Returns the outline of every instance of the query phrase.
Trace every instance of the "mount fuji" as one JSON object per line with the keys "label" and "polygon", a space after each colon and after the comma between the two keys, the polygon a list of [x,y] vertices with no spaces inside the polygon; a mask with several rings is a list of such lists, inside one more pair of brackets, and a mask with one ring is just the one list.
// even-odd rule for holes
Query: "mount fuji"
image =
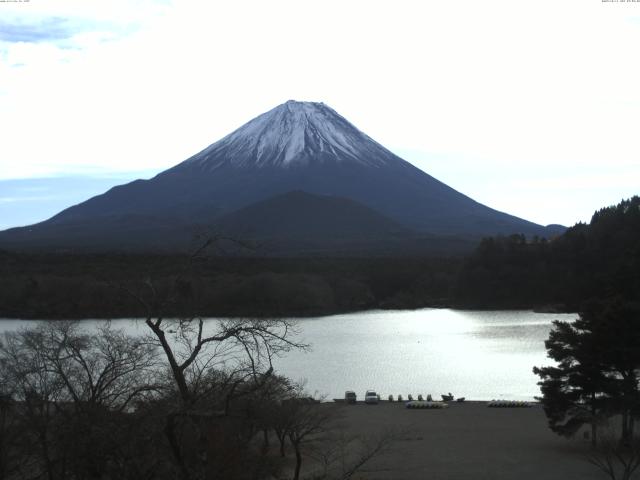
{"label": "mount fuji", "polygon": [[[89,250],[173,250],[186,248],[196,231],[204,229],[274,241],[282,246],[293,239],[313,240],[313,245],[355,245],[366,250],[366,244],[404,245],[408,241],[415,247],[421,238],[443,238],[475,240],[488,235],[520,233],[528,235],[549,236],[557,231],[487,207],[451,188],[394,154],[359,130],[324,103],[288,101],[261,115],[190,158],[148,180],[139,180],[119,186],[70,208],[39,224],[0,232],[0,247]],[[290,218],[290,223],[264,222],[265,218]]]}

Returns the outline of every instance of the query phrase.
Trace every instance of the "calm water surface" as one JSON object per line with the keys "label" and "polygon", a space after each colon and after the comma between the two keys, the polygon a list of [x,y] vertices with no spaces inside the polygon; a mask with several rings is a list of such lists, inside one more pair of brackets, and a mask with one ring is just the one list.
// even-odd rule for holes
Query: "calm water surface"
{"label": "calm water surface", "polygon": [[[540,394],[531,367],[551,364],[543,345],[554,319],[571,321],[577,317],[573,314],[543,314],[526,311],[465,311],[446,309],[422,309],[413,311],[373,311],[298,320],[300,334],[298,340],[311,344],[311,352],[293,352],[275,361],[276,370],[293,379],[306,381],[307,391],[332,398],[344,396],[344,390],[355,390],[361,399],[366,389],[376,389],[385,399],[388,394],[438,395],[449,392],[469,399],[486,400],[497,398],[512,399],[530,399]],[[146,333],[144,323],[132,320],[115,320],[114,325],[125,328],[131,333]],[[15,320],[0,320],[0,331],[12,330],[34,322]],[[100,321],[86,320],[89,325]]]}

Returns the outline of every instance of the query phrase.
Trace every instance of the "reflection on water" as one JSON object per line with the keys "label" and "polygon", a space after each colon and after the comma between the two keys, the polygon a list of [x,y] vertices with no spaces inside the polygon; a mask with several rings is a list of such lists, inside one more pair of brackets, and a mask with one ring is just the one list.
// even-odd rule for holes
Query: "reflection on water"
{"label": "reflection on water", "polygon": [[300,320],[302,338],[313,345],[313,351],[308,354],[293,353],[277,362],[280,371],[295,379],[307,378],[307,390],[339,398],[348,388],[362,393],[371,387],[384,395],[431,394],[435,396],[452,391],[454,395],[474,399],[508,398],[513,399],[530,399],[539,394],[536,377],[532,372],[532,367],[551,363],[543,347],[553,319],[573,320],[575,315],[542,314],[520,311],[460,311],[445,309],[425,309],[413,311],[377,311]]}
{"label": "reflection on water", "polygon": [[[354,390],[362,397],[366,389],[374,389],[383,395],[431,394],[435,396],[449,392],[471,399],[507,398],[512,399],[532,399],[539,391],[531,367],[550,364],[544,346],[553,319],[574,320],[574,314],[544,314],[522,311],[464,311],[445,309],[424,309],[412,311],[373,311],[299,320],[300,340],[312,345],[311,353],[293,352],[275,361],[276,370],[296,380],[306,379],[307,390],[330,398],[343,396],[345,390]],[[125,328],[132,334],[146,333],[143,321],[118,320],[113,322],[116,326]],[[12,330],[29,323],[17,320],[0,320],[0,330]],[[100,321],[86,321],[90,324]]]}

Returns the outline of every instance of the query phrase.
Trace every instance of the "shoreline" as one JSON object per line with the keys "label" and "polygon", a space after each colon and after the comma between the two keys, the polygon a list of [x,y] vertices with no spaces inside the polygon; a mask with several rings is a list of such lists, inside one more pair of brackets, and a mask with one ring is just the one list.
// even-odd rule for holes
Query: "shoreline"
{"label": "shoreline", "polygon": [[[441,403],[449,406],[454,404],[461,405],[466,404],[479,405],[477,404],[485,405],[494,402],[526,402],[532,407],[542,406],[541,402],[537,400],[517,400],[501,398],[496,398],[491,400],[481,399],[466,399],[463,401],[459,402],[455,400],[451,401],[433,400],[432,403]],[[331,399],[321,400],[317,403],[328,404],[364,406],[374,406],[377,404],[367,404],[361,400],[357,400],[355,404],[347,404],[343,398],[333,398]],[[401,401],[390,401],[387,399],[380,399],[377,405],[397,405],[400,407],[404,406],[411,400],[404,399]],[[411,401],[419,402],[416,397]],[[521,407],[513,407],[517,409]]]}
{"label": "shoreline", "polygon": [[[545,314],[577,314],[574,308],[559,308],[548,306],[544,307],[538,306],[500,308],[486,307],[475,307],[439,304],[408,308],[400,308],[392,307],[388,308],[380,307],[351,310],[343,310],[320,313],[293,313],[258,316],[252,315],[224,315],[206,314],[200,316],[207,319],[226,319],[257,318],[262,319],[285,318],[307,319],[322,318],[345,315],[383,312],[387,313],[396,312],[402,313],[423,310],[454,310],[471,313],[476,312],[527,312]],[[136,316],[105,317],[97,315],[73,316],[57,316],[45,317],[41,316],[33,317],[25,316],[19,317],[3,316],[0,312],[0,322],[5,320],[12,321],[57,321],[76,320],[80,321],[89,320],[119,321],[134,320],[144,320],[146,317]]]}

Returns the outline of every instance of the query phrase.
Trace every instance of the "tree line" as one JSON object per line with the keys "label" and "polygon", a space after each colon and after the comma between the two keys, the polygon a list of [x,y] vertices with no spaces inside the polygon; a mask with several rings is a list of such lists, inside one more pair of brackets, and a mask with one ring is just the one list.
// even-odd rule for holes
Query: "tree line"
{"label": "tree line", "polygon": [[626,300],[638,300],[640,295],[640,197],[635,197],[595,212],[589,224],[578,223],[556,238],[551,240],[534,237],[529,239],[521,235],[487,238],[482,241],[473,255],[466,259],[460,271],[454,288],[453,297],[457,304],[474,308],[509,308],[554,307],[566,311],[579,311],[585,301],[594,298],[620,297]]}
{"label": "tree line", "polygon": [[[460,263],[460,258],[277,258],[232,257],[207,253],[191,265],[196,274],[182,281],[183,296],[170,305],[167,315],[185,315],[190,307],[190,295],[200,297],[201,314],[209,316],[248,316],[257,317],[310,316],[377,308],[414,308],[445,305]],[[145,315],[144,307],[120,287],[145,293],[148,280],[160,290],[166,291],[173,288],[175,274],[190,260],[185,256],[128,255],[118,254],[91,255],[0,252],[0,317],[12,318],[56,319],[141,317]]]}

